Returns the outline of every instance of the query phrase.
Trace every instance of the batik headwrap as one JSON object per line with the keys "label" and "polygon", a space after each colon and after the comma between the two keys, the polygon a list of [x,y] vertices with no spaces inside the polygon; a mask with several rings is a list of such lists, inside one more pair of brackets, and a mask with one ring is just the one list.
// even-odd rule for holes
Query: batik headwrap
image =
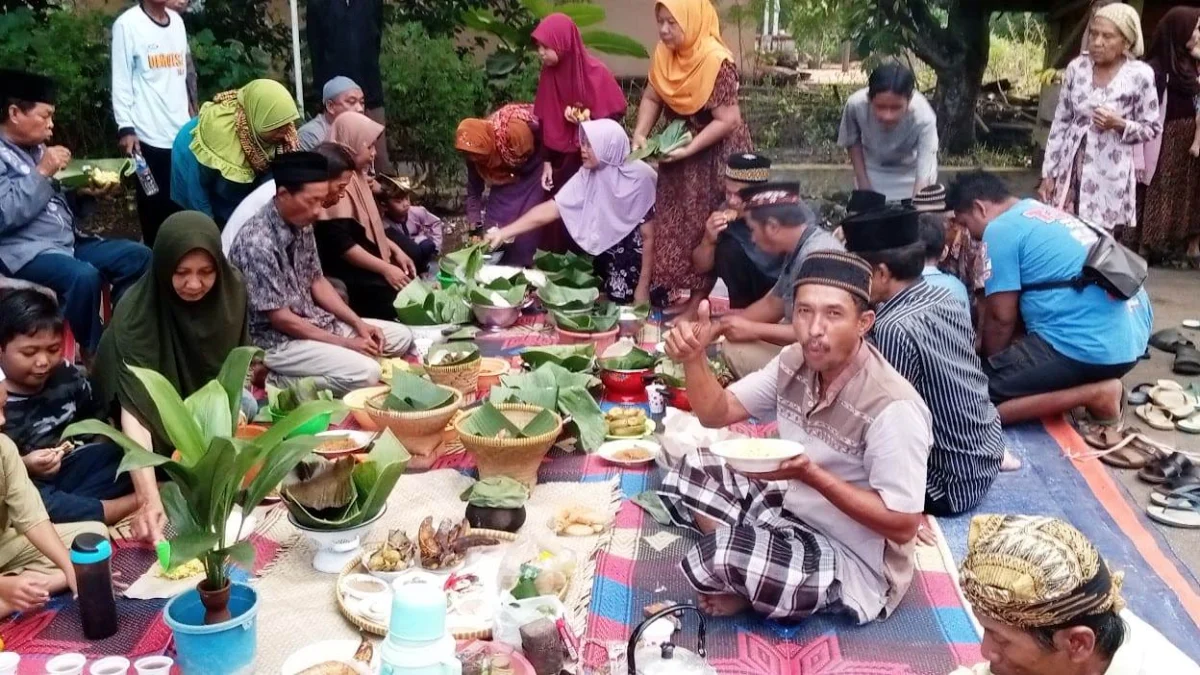
{"label": "batik headwrap", "polygon": [[1122,610],[1125,604],[1120,594],[1123,574],[1111,572],[1092,543],[1077,529],[1058,519],[1041,516],[980,515],[972,519],[968,539],[968,552],[961,568],[961,583],[965,594],[977,613],[1004,624],[1025,629],[1060,626],[1078,618]]}

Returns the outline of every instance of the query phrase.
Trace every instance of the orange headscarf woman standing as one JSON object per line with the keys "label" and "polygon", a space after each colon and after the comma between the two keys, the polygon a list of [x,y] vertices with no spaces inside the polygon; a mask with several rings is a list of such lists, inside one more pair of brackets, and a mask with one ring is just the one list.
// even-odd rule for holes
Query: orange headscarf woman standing
{"label": "orange headscarf woman standing", "polygon": [[[542,176],[544,153],[540,138],[540,125],[533,112],[533,106],[526,104],[509,104],[501,108],[486,119],[467,119],[462,121],[457,130],[455,147],[467,160],[468,177],[466,207],[468,222],[473,228],[485,229],[506,226],[543,201],[546,193],[542,185]],[[521,236],[505,249],[503,260],[506,265],[529,266],[541,239],[540,232],[534,231]]]}
{"label": "orange headscarf woman standing", "polygon": [[721,38],[718,15],[710,0],[661,0],[654,5],[660,40],[654,53],[647,86],[640,103],[633,140],[634,148],[642,147],[661,114],[669,122],[683,117],[694,137],[689,144],[660,159],[656,214],[656,250],[652,283],[676,291],[691,291],[686,314],[690,315],[712,287],[712,280],[692,270],[691,253],[701,241],[708,216],[720,207],[723,197],[723,170],[729,155],[752,149],[749,131],[742,120],[738,101],[738,72],[733,55]]}

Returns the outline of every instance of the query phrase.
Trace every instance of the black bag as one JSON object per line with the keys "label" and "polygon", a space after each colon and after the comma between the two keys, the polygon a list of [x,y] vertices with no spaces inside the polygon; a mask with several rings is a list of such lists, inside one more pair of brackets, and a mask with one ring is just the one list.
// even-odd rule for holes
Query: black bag
{"label": "black bag", "polygon": [[1021,292],[1063,288],[1074,288],[1080,291],[1089,285],[1099,286],[1112,296],[1125,300],[1133,299],[1142,288],[1148,275],[1148,264],[1144,259],[1120,243],[1109,232],[1086,223],[1082,223],[1097,235],[1097,240],[1090,248],[1079,276],[1069,280],[1037,283],[1024,286]]}

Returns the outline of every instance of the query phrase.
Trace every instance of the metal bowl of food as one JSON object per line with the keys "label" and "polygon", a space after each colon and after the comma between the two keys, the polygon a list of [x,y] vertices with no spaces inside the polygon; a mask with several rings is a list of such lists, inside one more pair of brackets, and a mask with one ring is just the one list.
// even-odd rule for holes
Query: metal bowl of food
{"label": "metal bowl of food", "polygon": [[479,325],[486,330],[496,331],[508,328],[515,324],[521,315],[521,307],[503,307],[478,304],[471,304],[472,311]]}

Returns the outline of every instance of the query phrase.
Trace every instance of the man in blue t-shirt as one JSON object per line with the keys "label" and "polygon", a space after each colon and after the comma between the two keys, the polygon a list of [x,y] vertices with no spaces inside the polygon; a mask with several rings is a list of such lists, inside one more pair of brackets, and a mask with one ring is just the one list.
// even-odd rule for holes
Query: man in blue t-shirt
{"label": "man in blue t-shirt", "polygon": [[[984,242],[984,301],[981,334],[991,397],[997,403],[1002,421],[1009,423],[1057,414],[1083,405],[1097,421],[1119,419],[1123,390],[1119,379],[1132,369],[1146,349],[1152,323],[1152,308],[1144,289],[1128,302],[1111,296],[1098,286],[1021,291],[1030,285],[1078,278],[1096,234],[1074,216],[1031,199],[1018,200],[995,175],[978,172],[961,176],[950,188],[947,203],[974,238]],[[1024,338],[1018,331],[1024,324]]]}

